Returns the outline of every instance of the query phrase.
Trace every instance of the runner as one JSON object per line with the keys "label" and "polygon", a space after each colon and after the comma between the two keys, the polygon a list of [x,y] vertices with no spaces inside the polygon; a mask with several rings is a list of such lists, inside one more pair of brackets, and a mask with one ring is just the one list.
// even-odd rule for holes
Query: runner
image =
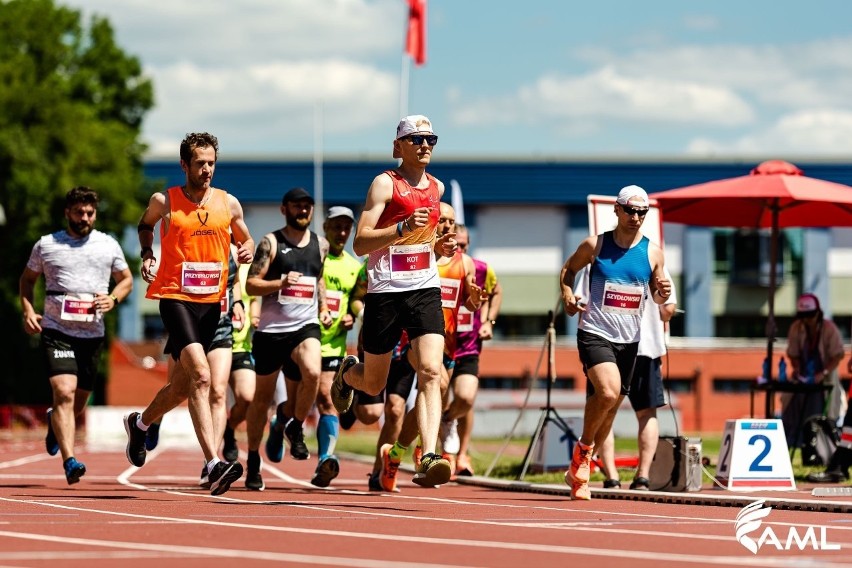
{"label": "runner", "polygon": [[[642,312],[649,298],[658,304],[664,303],[671,294],[671,284],[664,274],[663,251],[640,232],[649,208],[648,196],[642,188],[633,185],[623,188],[618,195],[614,206],[618,224],[614,230],[586,238],[563,266],[560,276],[561,293],[566,312],[570,317],[581,313],[577,336],[579,354],[590,385],[585,407],[583,434],[575,446],[571,463],[565,477],[574,499],[591,499],[589,487],[590,461],[596,442],[600,447],[610,430],[617,410],[624,396],[628,393],[637,353]],[[573,292],[576,275],[590,264],[590,298],[583,298]]]}
{"label": "runner", "polygon": [[303,424],[316,401],[322,364],[320,337],[320,325],[329,328],[333,321],[327,301],[323,264],[329,249],[328,240],[309,230],[314,210],[314,199],[305,189],[297,187],[288,191],[282,198],[281,211],[287,221],[285,227],[264,236],[258,246],[257,256],[250,270],[247,282],[247,291],[262,299],[259,324],[253,338],[252,352],[254,356],[257,376],[255,394],[247,414],[248,453],[246,487],[251,490],[263,490],[265,486],[261,474],[261,460],[258,451],[280,370],[284,373],[288,400],[278,405],[271,420],[266,445],[267,459],[277,463],[283,459],[285,435],[290,445],[290,454],[296,460],[306,460],[311,456],[304,441]]}
{"label": "runner", "polygon": [[402,160],[398,168],[383,172],[374,179],[369,189],[354,241],[355,254],[368,254],[368,292],[365,298],[364,333],[365,363],[359,363],[357,357],[348,356],[338,369],[332,388],[332,399],[339,413],[345,412],[351,405],[353,388],[377,395],[386,385],[393,350],[403,330],[407,330],[415,359],[418,379],[418,425],[425,454],[415,478],[425,485],[438,485],[448,481],[452,472],[449,462],[436,453],[437,441],[442,405],[440,388],[444,329],[440,307],[441,301],[440,284],[433,251],[446,256],[454,254],[456,247],[452,232],[436,239],[436,230],[439,214],[438,205],[444,192],[444,184],[426,172],[438,139],[428,118],[421,115],[406,116],[399,122],[393,146],[393,156]]}
{"label": "runner", "polygon": [[[44,353],[54,404],[47,412],[46,450],[51,456],[61,452],[66,480],[69,485],[77,483],[86,472],[86,466],[74,457],[75,418],[83,414],[95,383],[98,365],[105,338],[103,314],[112,310],[132,292],[133,279],[120,245],[113,237],[94,229],[99,199],[96,192],[83,185],[67,191],[64,212],[67,228],[41,237],[35,244],[19,281],[19,299],[22,307],[24,331],[30,335],[41,334],[40,347]],[[34,306],[34,286],[43,274],[45,283],[44,315],[38,314]],[[115,287],[109,292],[110,276],[116,282]]]}
{"label": "runner", "polygon": [[[237,249],[238,263],[252,262],[254,243],[244,220],[242,207],[234,196],[211,185],[218,157],[218,140],[209,133],[191,133],[180,144],[180,163],[186,177],[185,185],[172,187],[151,197],[138,227],[142,261],[141,276],[149,285],[146,297],[159,300],[160,313],[169,336],[172,357],[175,361],[165,385],[142,413],[133,412],[125,416],[124,423],[128,436],[126,452],[129,462],[141,468],[146,460],[146,429],[187,398],[196,433],[207,464],[211,493],[218,496],[228,490],[233,482],[242,476],[243,469],[239,462],[221,462],[217,456],[218,445],[209,403],[211,371],[207,357],[221,316],[221,302],[226,293],[231,240],[233,236]],[[154,226],[159,222],[162,258],[158,271],[152,249]]]}

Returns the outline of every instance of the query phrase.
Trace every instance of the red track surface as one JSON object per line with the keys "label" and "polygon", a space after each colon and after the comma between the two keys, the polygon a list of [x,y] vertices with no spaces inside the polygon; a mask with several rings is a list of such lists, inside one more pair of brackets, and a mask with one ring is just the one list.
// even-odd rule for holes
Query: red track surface
{"label": "red track surface", "polygon": [[841,550],[777,550],[767,543],[754,555],[735,539],[738,506],[710,506],[601,498],[575,503],[561,495],[515,492],[473,485],[452,484],[436,489],[421,489],[410,482],[410,473],[401,472],[400,494],[366,492],[367,464],[343,460],[340,476],[328,490],[314,488],[308,483],[316,461],[295,462],[288,455],[281,464],[265,464],[265,492],[247,492],[241,479],[226,494],[215,498],[196,486],[201,463],[200,451],[165,447],[149,455],[147,464],[141,470],[129,465],[121,447],[104,452],[81,447],[77,457],[87,465],[88,473],[75,487],[66,485],[59,457],[49,457],[38,442],[3,441],[0,448],[0,566],[100,567],[125,566],[187,567],[238,566],[245,568],[281,563],[291,566],[502,566],[516,568],[566,567],[577,561],[603,566],[656,567],[663,565],[694,566],[852,566],[852,515],[773,509],[752,536],[756,538],[769,525],[783,542],[794,525],[802,536],[813,525],[819,541],[821,527],[825,527],[826,541]]}

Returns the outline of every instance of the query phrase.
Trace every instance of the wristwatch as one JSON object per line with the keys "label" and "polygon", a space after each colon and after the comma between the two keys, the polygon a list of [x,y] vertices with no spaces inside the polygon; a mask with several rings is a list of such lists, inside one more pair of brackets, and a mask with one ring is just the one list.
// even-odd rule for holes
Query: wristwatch
{"label": "wristwatch", "polygon": [[491,326],[496,325],[496,319],[491,319],[493,320],[490,320]]}

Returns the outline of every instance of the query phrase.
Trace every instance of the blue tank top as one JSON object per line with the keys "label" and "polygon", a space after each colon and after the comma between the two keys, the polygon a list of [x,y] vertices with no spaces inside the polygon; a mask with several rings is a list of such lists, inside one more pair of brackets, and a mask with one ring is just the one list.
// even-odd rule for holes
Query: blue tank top
{"label": "blue tank top", "polygon": [[649,238],[643,236],[639,242],[630,248],[625,249],[617,245],[611,231],[601,234],[603,241],[600,251],[591,266],[589,281],[589,300],[578,324],[579,329],[597,335],[615,343],[638,343],[643,308],[649,299],[649,290],[648,283],[652,274],[652,269],[648,255]]}

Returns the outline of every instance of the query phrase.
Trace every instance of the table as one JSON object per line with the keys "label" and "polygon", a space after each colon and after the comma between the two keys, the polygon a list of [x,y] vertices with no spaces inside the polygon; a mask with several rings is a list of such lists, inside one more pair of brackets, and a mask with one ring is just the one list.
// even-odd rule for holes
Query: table
{"label": "table", "polygon": [[809,397],[811,394],[822,392],[827,394],[834,386],[830,383],[812,383],[771,381],[762,384],[752,383],[750,387],[750,415],[754,418],[754,399],[756,391],[765,393],[765,418],[769,419],[774,418],[774,397],[775,393],[791,393],[804,394]]}

